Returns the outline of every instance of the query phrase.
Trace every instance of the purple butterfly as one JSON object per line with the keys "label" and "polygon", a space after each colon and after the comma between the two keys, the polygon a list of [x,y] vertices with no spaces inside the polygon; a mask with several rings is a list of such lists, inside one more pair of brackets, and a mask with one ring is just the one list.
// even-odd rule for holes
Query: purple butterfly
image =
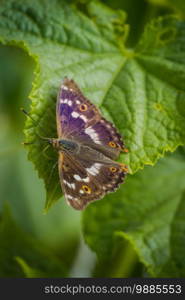
{"label": "purple butterfly", "polygon": [[127,167],[123,164],[114,161],[119,155],[121,150],[127,152],[121,139],[121,137],[111,123],[105,120],[101,115],[99,111],[82,93],[74,81],[65,78],[60,89],[56,109],[58,139],[50,139],[50,143],[56,148],[59,154],[58,163],[60,181],[63,192],[68,204],[78,210],[82,210],[89,202],[100,199],[106,194],[110,192],[115,191],[122,182],[127,172]]}
{"label": "purple butterfly", "polygon": [[[119,157],[120,151],[129,151],[125,148],[120,135],[110,122],[106,121],[101,115],[99,111],[82,93],[74,81],[65,78],[59,92],[56,109],[56,113],[58,138],[48,138],[37,135],[42,139],[46,141],[50,144],[57,150],[59,155],[58,164],[60,181],[63,192],[68,204],[78,210],[84,209],[89,202],[100,199],[107,193],[115,191],[123,181],[128,169],[126,165],[113,161]],[[23,108],[21,110],[35,122],[29,114]],[[29,145],[33,143],[26,142],[25,145]]]}

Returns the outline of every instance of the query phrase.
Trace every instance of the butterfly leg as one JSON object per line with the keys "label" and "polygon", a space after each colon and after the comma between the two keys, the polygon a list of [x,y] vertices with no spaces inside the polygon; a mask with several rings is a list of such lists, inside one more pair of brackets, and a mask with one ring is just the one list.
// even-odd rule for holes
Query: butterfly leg
{"label": "butterfly leg", "polygon": [[46,159],[51,160],[53,160],[53,158],[49,157],[46,152],[50,147],[49,143],[43,150],[42,152]]}

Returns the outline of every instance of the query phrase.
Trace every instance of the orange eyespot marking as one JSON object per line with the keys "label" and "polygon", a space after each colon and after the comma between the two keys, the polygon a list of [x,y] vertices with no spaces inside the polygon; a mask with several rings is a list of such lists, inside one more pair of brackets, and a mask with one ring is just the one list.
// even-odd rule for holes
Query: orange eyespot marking
{"label": "orange eyespot marking", "polygon": [[79,109],[81,110],[79,111],[87,111],[87,105],[85,104],[81,104]]}
{"label": "orange eyespot marking", "polygon": [[126,153],[130,152],[129,151],[127,148],[123,148],[122,151]]}
{"label": "orange eyespot marking", "polygon": [[121,168],[124,172],[128,173],[128,169],[127,165],[120,163]]}
{"label": "orange eyespot marking", "polygon": [[115,148],[117,147],[115,146],[117,146],[115,142],[111,141],[110,140],[109,145],[110,147]]}
{"label": "orange eyespot marking", "polygon": [[117,170],[117,168],[115,167],[111,167],[109,168],[112,173],[115,173]]}
{"label": "orange eyespot marking", "polygon": [[83,185],[82,188],[85,193],[90,194],[91,192],[91,188],[89,186],[85,185]]}

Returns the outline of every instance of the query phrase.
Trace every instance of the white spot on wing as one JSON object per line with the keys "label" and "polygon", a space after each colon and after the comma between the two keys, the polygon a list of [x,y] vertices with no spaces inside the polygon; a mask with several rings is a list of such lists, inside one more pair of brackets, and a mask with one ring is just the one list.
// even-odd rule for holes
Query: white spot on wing
{"label": "white spot on wing", "polygon": [[76,112],[72,112],[71,115],[72,117],[77,118],[79,117],[80,118],[85,122],[87,122],[88,119],[85,117],[87,116],[81,115],[80,114]]}
{"label": "white spot on wing", "polygon": [[90,127],[89,127],[85,129],[85,133],[89,135],[93,134],[91,133],[95,131]]}
{"label": "white spot on wing", "polygon": [[73,176],[75,180],[80,181],[83,179],[78,175],[76,174]]}
{"label": "white spot on wing", "polygon": [[82,115],[79,117],[85,122],[87,122],[88,118],[87,120],[86,116]]}
{"label": "white spot on wing", "polygon": [[91,178],[87,177],[82,180],[85,182],[89,182],[91,180],[89,179]]}
{"label": "white spot on wing", "polygon": [[70,107],[72,105],[72,101],[66,98],[67,99],[62,99],[61,98],[60,103],[68,104]]}
{"label": "white spot on wing", "polygon": [[95,130],[91,127],[89,127],[85,129],[85,133],[90,136],[93,141],[98,144],[102,144],[101,143],[99,139],[98,135]]}
{"label": "white spot on wing", "polygon": [[80,116],[77,112],[72,112],[71,116],[72,114],[72,117],[77,118]]}
{"label": "white spot on wing", "polygon": [[90,181],[90,178],[89,177],[83,178],[82,178],[77,174],[76,174],[73,176],[75,180],[79,181],[88,182]]}
{"label": "white spot on wing", "polygon": [[71,183],[71,188],[74,189],[75,189],[75,184],[73,183]]}
{"label": "white spot on wing", "polygon": [[78,191],[82,194],[84,194],[84,191],[82,190]]}
{"label": "white spot on wing", "polygon": [[70,188],[75,189],[75,184],[74,183],[70,183],[65,180],[63,180],[63,183],[69,187]]}
{"label": "white spot on wing", "polygon": [[94,165],[89,168],[86,169],[87,171],[88,172],[92,175],[94,176],[98,174],[99,172],[99,170],[101,166],[101,164],[97,163],[94,164]]}
{"label": "white spot on wing", "polygon": [[61,88],[65,90],[68,90],[68,87],[64,85],[62,85]]}

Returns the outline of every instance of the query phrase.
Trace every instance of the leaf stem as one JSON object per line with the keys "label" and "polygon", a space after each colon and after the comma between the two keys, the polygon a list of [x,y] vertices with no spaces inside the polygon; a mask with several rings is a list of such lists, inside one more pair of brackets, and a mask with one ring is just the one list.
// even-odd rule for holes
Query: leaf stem
{"label": "leaf stem", "polygon": [[115,266],[110,275],[110,277],[117,278],[126,278],[131,277],[135,267],[138,262],[138,257],[132,246],[129,242],[126,242],[125,246],[122,247],[122,250],[119,256],[117,257],[116,262],[114,265]]}

